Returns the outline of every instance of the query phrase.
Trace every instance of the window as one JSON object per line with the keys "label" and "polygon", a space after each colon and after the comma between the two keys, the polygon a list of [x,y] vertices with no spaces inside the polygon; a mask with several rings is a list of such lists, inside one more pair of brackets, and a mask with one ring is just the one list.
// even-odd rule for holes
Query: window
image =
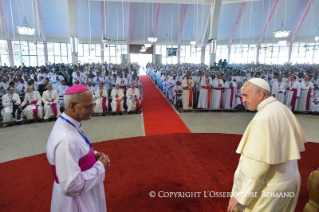
{"label": "window", "polygon": [[3,65],[10,66],[10,61],[8,47],[8,42],[5,40],[0,40],[0,66],[5,66]]}

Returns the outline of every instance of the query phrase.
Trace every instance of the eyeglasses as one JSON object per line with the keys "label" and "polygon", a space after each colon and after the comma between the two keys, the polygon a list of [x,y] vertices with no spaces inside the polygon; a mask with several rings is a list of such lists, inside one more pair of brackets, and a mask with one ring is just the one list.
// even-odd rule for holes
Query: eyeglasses
{"label": "eyeglasses", "polygon": [[73,103],[78,104],[82,106],[88,110],[92,110],[96,105],[96,103],[90,104],[92,105],[85,106],[76,102]]}

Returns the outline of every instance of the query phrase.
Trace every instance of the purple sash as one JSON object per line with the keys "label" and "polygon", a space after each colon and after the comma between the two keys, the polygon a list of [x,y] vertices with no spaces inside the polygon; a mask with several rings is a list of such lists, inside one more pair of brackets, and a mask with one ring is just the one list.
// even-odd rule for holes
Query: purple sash
{"label": "purple sash", "polygon": [[[52,111],[53,109],[54,116],[56,119],[57,115],[57,106],[55,103],[51,105]],[[53,103],[51,102],[54,102],[55,99],[50,100],[52,101],[49,100],[46,101]]]}
{"label": "purple sash", "polygon": [[234,92],[234,88],[233,87],[229,88],[231,89],[231,94],[230,105],[231,109],[233,106],[233,102]]}
{"label": "purple sash", "polygon": [[213,88],[213,89],[222,91],[221,92],[221,96],[220,105],[220,109],[224,108],[223,107],[223,89],[221,88]]}
{"label": "purple sash", "polygon": [[310,102],[311,94],[312,89],[310,88],[307,94],[306,106],[306,110],[310,110],[309,109]]}
{"label": "purple sash", "polygon": [[106,97],[103,97],[102,105],[103,111],[103,113],[106,113],[107,111],[106,101]]}
{"label": "purple sash", "polygon": [[37,108],[33,109],[33,113],[34,119],[39,119],[38,114],[38,109],[37,100],[33,100],[35,101],[30,101],[32,102],[28,105],[35,105],[36,107]]}
{"label": "purple sash", "polygon": [[290,106],[292,107],[292,111],[294,111],[295,107],[296,100],[297,94],[297,89],[293,88],[292,89],[291,91],[293,91],[293,96],[292,97]]}
{"label": "purple sash", "polygon": [[[81,168],[81,172],[85,171],[93,167],[93,166],[97,160],[96,159],[94,152],[90,149],[88,153],[88,154],[81,158],[80,159],[78,163],[80,168]],[[59,181],[56,172],[56,167],[55,165],[51,165],[51,167],[54,177],[56,183],[59,184]]]}

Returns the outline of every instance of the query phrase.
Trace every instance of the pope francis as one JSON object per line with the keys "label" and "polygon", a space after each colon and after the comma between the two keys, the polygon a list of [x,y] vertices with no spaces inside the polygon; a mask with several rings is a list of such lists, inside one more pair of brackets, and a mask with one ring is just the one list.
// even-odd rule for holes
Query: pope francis
{"label": "pope francis", "polygon": [[294,211],[296,206],[299,194],[301,180],[298,168],[297,160],[301,158],[299,153],[305,150],[304,144],[306,140],[304,133],[298,121],[289,108],[284,105],[271,96],[269,84],[264,80],[259,78],[254,78],[245,83],[242,90],[243,102],[247,104],[248,109],[252,111],[258,111],[248,126],[240,142],[236,152],[241,155],[238,166],[235,172],[231,198],[228,207],[228,211],[233,211],[235,207],[244,211],[267,211],[286,212]]}

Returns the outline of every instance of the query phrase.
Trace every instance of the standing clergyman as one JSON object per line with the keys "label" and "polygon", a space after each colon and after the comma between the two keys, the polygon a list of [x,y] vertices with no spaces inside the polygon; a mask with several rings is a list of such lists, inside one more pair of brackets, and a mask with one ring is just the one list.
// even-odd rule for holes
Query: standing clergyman
{"label": "standing clergyman", "polygon": [[[269,84],[264,80],[256,78],[248,81],[244,86],[242,90],[243,102],[245,102],[250,111],[258,111],[248,126],[241,140],[236,152],[241,155],[237,169],[235,173],[232,191],[232,196],[229,202],[228,211],[233,211],[234,207],[240,204],[245,207],[244,211],[284,211],[286,212],[295,210],[299,194],[301,181],[297,161],[300,157],[300,152],[305,150],[304,144],[306,140],[304,133],[298,121],[290,109],[271,96]],[[253,193],[259,195],[244,195]]]}
{"label": "standing clergyman", "polygon": [[108,156],[103,153],[98,152],[93,149],[89,141],[82,130],[81,125],[81,120],[89,120],[94,112],[94,107],[93,96],[86,86],[82,85],[76,85],[67,89],[64,97],[65,111],[56,122],[53,128],[47,143],[46,151],[47,157],[52,169],[54,178],[53,195],[52,193],[51,212],[60,212],[87,211],[102,212],[106,212],[106,203],[103,182],[105,178],[105,170],[111,164]]}

